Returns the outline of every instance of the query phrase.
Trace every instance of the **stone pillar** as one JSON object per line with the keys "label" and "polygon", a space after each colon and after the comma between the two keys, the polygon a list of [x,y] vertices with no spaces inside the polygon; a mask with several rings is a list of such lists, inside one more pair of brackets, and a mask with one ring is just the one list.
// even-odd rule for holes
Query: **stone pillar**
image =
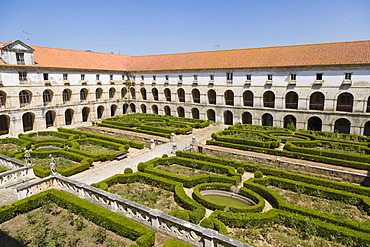
{"label": "stone pillar", "polygon": [[170,142],[174,142],[175,140],[175,133],[171,133],[170,140]]}
{"label": "stone pillar", "polygon": [[196,137],[194,135],[192,138],[192,143],[190,143],[194,146],[196,142]]}
{"label": "stone pillar", "polygon": [[150,149],[152,149],[152,151],[155,147],[155,140],[154,139],[150,139]]}
{"label": "stone pillar", "polygon": [[172,149],[171,153],[174,154],[176,153],[177,148],[177,144],[175,143],[172,144]]}

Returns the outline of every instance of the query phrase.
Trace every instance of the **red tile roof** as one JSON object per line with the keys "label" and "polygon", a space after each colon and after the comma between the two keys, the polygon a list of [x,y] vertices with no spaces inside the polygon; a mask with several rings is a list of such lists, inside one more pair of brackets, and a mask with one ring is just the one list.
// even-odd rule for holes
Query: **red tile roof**
{"label": "red tile roof", "polygon": [[[78,69],[105,70],[112,70],[147,71],[170,70],[203,69],[251,68],[268,67],[278,67],[299,66],[322,65],[361,64],[370,64],[370,40],[366,41],[360,41],[302,45],[274,47],[231,50],[200,52],[174,54],[143,56],[132,56],[62,49],[33,46],[36,67],[73,68]],[[0,67],[5,65],[0,62]],[[4,43],[0,43],[0,48]]]}

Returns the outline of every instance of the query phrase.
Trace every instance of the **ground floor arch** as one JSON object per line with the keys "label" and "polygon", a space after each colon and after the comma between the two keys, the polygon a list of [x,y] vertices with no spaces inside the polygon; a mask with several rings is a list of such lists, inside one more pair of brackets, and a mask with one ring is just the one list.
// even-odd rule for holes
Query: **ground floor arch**
{"label": "ground floor arch", "polygon": [[165,106],[164,109],[165,115],[170,116],[171,116],[171,108],[169,106]]}
{"label": "ground floor arch", "polygon": [[210,121],[216,122],[216,115],[214,110],[210,109],[208,110],[207,111],[207,119]]}
{"label": "ground floor arch", "polygon": [[369,121],[365,124],[364,129],[364,131],[363,135],[366,136],[370,136],[370,121]]}
{"label": "ground floor arch", "polygon": [[350,130],[351,124],[349,120],[344,118],[340,118],[335,121],[334,127],[334,131],[335,133],[339,133],[350,134]]}
{"label": "ground floor arch", "polygon": [[242,124],[252,124],[252,117],[251,113],[247,112],[244,112],[242,115]]}
{"label": "ground floor arch", "polygon": [[100,119],[103,117],[104,111],[104,106],[100,105],[102,106],[98,106],[97,111],[97,118]]}
{"label": "ground floor arch", "polygon": [[84,107],[82,110],[82,122],[87,122],[89,118],[90,110],[90,108],[88,107]]}
{"label": "ground floor arch", "polygon": [[141,104],[141,112],[143,113],[147,113],[147,108],[145,104]]}
{"label": "ground floor arch", "polygon": [[158,106],[157,105],[153,105],[152,108],[152,113],[157,114],[158,114]]}
{"label": "ground floor arch", "polygon": [[262,115],[262,126],[273,126],[273,118],[271,114],[267,113],[266,113]]}
{"label": "ground floor arch", "polygon": [[132,113],[136,113],[136,107],[134,103],[131,103],[130,105],[130,109]]}
{"label": "ground floor arch", "polygon": [[24,113],[22,116],[23,131],[25,132],[28,131],[33,130],[34,125],[35,115],[33,113],[27,112],[28,113]]}
{"label": "ground floor arch", "polygon": [[290,129],[294,131],[296,128],[296,118],[292,115],[288,115],[284,117],[284,120],[283,127],[286,128]]}
{"label": "ground floor arch", "polygon": [[192,108],[191,113],[192,111],[192,118],[197,119],[201,118],[200,117],[199,110],[196,108]]}
{"label": "ground floor arch", "polygon": [[8,134],[9,133],[10,121],[10,117],[7,115],[0,115],[0,135]]}
{"label": "ground floor arch", "polygon": [[47,111],[45,115],[46,123],[46,128],[54,126],[55,119],[56,115],[55,111],[50,110],[48,111]]}
{"label": "ground floor arch", "polygon": [[128,108],[128,104],[126,103],[124,104],[123,105],[123,109],[122,113],[125,114],[127,113]]}
{"label": "ground floor arch", "polygon": [[114,105],[111,105],[110,109],[111,117],[115,116],[117,108],[117,105],[113,104]]}
{"label": "ground floor arch", "polygon": [[185,111],[183,107],[178,107],[177,110],[178,117],[185,117]]}
{"label": "ground floor arch", "polygon": [[232,112],[227,110],[227,111],[224,112],[224,124],[229,125],[233,125],[233,114]]}
{"label": "ground floor arch", "polygon": [[74,112],[72,109],[67,109],[65,112],[65,124],[68,125],[72,124],[72,123]]}
{"label": "ground floor arch", "polygon": [[308,119],[308,125],[307,129],[310,130],[318,131],[322,131],[322,120],[318,117],[312,117]]}

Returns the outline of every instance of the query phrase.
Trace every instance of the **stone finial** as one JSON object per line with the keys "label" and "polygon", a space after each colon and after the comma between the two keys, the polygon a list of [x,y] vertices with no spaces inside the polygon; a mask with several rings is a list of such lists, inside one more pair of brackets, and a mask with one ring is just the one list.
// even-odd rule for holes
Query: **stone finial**
{"label": "stone finial", "polygon": [[24,153],[24,158],[27,165],[32,165],[31,155],[30,154],[29,149],[28,151],[25,147],[22,149]]}
{"label": "stone finial", "polygon": [[56,167],[56,163],[54,158],[51,153],[50,155],[49,153],[50,160],[50,164],[49,162],[50,166],[50,170],[52,171],[52,175],[56,175],[57,174]]}
{"label": "stone finial", "polygon": [[175,143],[172,144],[172,149],[171,153],[173,154],[176,153],[177,148],[177,144]]}
{"label": "stone finial", "polygon": [[176,141],[175,140],[175,133],[171,133],[170,140],[172,142]]}

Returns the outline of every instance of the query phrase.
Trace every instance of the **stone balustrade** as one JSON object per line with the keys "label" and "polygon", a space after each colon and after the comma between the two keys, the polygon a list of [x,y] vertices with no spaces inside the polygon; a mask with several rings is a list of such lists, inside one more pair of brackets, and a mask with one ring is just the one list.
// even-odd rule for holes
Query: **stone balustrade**
{"label": "stone balustrade", "polygon": [[73,194],[83,199],[87,200],[123,215],[155,230],[188,243],[194,246],[214,247],[219,246],[234,246],[243,247],[252,246],[221,234],[211,229],[204,228],[186,221],[177,218],[166,214],[158,210],[149,208],[121,197],[82,183],[69,179],[58,174],[44,178],[33,182],[29,184],[17,187],[17,191],[20,199],[25,198],[36,193],[52,188],[56,188]]}
{"label": "stone balustrade", "polygon": [[4,167],[11,170],[11,169],[15,169],[25,167],[27,164],[20,161],[16,159],[0,154],[0,166]]}
{"label": "stone balustrade", "polygon": [[26,166],[24,167],[18,168],[1,173],[0,174],[0,188],[8,187],[14,185],[24,182],[34,179],[35,179],[35,176],[33,170],[33,166]]}

